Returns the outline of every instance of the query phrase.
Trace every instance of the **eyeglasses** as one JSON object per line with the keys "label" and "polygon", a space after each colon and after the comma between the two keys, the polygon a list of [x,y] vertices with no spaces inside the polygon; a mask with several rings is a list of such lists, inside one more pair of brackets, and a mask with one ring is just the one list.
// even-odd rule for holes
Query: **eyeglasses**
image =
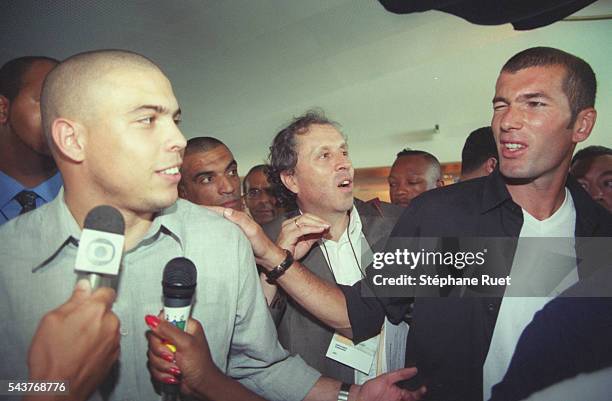
{"label": "eyeglasses", "polygon": [[256,199],[262,197],[264,193],[268,196],[274,198],[276,197],[273,189],[271,188],[250,188],[245,195],[246,198],[251,199]]}

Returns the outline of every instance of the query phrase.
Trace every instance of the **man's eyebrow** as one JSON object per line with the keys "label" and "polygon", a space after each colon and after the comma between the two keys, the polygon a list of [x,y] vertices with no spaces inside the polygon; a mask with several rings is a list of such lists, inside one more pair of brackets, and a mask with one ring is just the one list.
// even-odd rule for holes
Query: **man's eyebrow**
{"label": "man's eyebrow", "polygon": [[[137,113],[137,112],[149,110],[161,114],[169,113],[169,109],[161,105],[147,104],[137,107],[129,112],[130,113]],[[180,116],[182,112],[180,108],[178,108],[175,112],[174,110],[173,117],[175,117]]]}
{"label": "man's eyebrow", "polygon": [[[535,98],[551,99],[550,96],[549,96],[542,92],[536,92],[532,93],[528,93],[519,95],[517,99],[518,101],[522,101],[529,100]],[[493,98],[492,102],[493,104],[498,102],[509,103],[508,99],[502,96],[497,96]]]}
{"label": "man's eyebrow", "polygon": [[225,171],[226,171],[233,168],[237,168],[237,163],[234,159],[226,166]]}
{"label": "man's eyebrow", "polygon": [[550,97],[544,93],[540,92],[535,92],[533,93],[528,93],[520,95],[518,98],[520,101],[533,99],[536,98],[550,99]]}

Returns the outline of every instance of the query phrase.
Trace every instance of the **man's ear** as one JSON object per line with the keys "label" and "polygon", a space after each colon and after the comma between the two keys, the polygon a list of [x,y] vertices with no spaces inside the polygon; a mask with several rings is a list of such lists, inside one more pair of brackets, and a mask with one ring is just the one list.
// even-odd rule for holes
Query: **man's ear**
{"label": "man's ear", "polygon": [[293,173],[285,172],[281,172],[280,174],[280,178],[283,185],[292,192],[296,194],[298,194],[299,190],[299,186],[296,179],[295,175]]}
{"label": "man's ear", "polygon": [[8,120],[10,107],[10,101],[5,96],[1,95],[0,96],[0,124],[6,124]]}
{"label": "man's ear", "polygon": [[86,141],[85,134],[85,127],[74,121],[63,118],[58,118],[53,121],[51,128],[52,147],[63,157],[75,162],[82,162],[85,157],[84,153]]}
{"label": "man's ear", "polygon": [[572,138],[572,142],[577,143],[582,142],[588,138],[591,133],[595,123],[597,114],[596,109],[592,108],[587,108],[579,112],[573,127]]}
{"label": "man's ear", "polygon": [[487,174],[488,175],[492,173],[495,169],[497,165],[497,159],[493,157],[491,157],[485,161],[485,170]]}

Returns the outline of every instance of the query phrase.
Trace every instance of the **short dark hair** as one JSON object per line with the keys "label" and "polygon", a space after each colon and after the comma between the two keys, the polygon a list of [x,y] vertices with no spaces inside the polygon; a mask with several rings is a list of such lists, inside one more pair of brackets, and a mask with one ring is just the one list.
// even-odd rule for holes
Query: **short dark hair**
{"label": "short dark hair", "polygon": [[213,137],[195,137],[188,140],[185,149],[185,155],[194,153],[199,152],[206,152],[211,150],[219,146],[226,146],[223,142]]}
{"label": "short dark hair", "polygon": [[293,173],[297,164],[298,158],[296,147],[296,135],[301,135],[306,134],[312,125],[331,125],[339,130],[339,124],[327,118],[321,110],[309,110],[304,114],[293,119],[289,125],[279,131],[274,138],[271,147],[270,145],[268,180],[276,192],[277,198],[283,207],[290,207],[295,204],[296,199],[296,195],[285,187],[280,178],[281,173]]}
{"label": "short dark hair", "polygon": [[269,167],[265,164],[259,164],[254,166],[247,172],[247,173],[244,177],[242,184],[243,184],[243,193],[246,193],[246,182],[249,176],[253,173],[257,171],[262,170],[265,176],[267,177]]}
{"label": "short dark hair", "polygon": [[499,158],[497,148],[492,130],[490,126],[486,126],[477,129],[471,132],[468,136],[463,147],[461,157],[461,175],[471,173],[479,168],[486,161],[492,157],[499,161]]}
{"label": "short dark hair", "polygon": [[405,148],[396,154],[396,160],[401,157],[412,156],[420,156],[427,160],[431,165],[439,170],[442,169],[439,160],[432,154],[428,152],[420,150],[414,150],[409,148]]}
{"label": "short dark hair", "polygon": [[599,156],[608,155],[612,155],[612,149],[604,146],[595,145],[591,145],[582,149],[575,153],[571,161],[572,166],[579,161],[592,159]]}
{"label": "short dark hair", "polygon": [[502,72],[516,73],[521,70],[532,67],[560,65],[564,68],[566,73],[562,85],[563,91],[568,99],[571,112],[570,126],[575,122],[579,112],[590,107],[594,107],[596,95],[596,77],[594,72],[589,64],[580,58],[571,54],[558,49],[547,47],[533,47],[520,52],[515,55],[506,62],[502,69]]}
{"label": "short dark hair", "polygon": [[42,56],[26,56],[7,61],[0,69],[0,95],[4,96],[11,102],[19,93],[23,85],[23,77],[29,70],[33,64],[39,61],[47,61],[58,64],[60,61],[50,57]]}
{"label": "short dark hair", "polygon": [[438,159],[432,154],[428,152],[420,150],[414,150],[409,148],[405,148],[396,154],[396,161],[402,157],[413,157],[417,156],[422,157],[429,163],[430,167],[428,174],[430,182],[433,184],[438,180],[441,179],[442,173],[441,165]]}

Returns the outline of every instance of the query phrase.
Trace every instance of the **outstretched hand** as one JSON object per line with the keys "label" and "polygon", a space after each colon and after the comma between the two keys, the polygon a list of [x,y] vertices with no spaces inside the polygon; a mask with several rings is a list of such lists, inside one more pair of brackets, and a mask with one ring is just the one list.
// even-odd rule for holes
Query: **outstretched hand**
{"label": "outstretched hand", "polygon": [[327,222],[309,213],[284,221],[276,244],[267,236],[259,224],[254,221],[247,213],[217,206],[206,206],[206,207],[238,225],[243,231],[251,243],[257,263],[270,270],[280,263],[285,257],[283,248],[293,253],[294,259],[301,259],[330,226]]}
{"label": "outstretched hand", "polygon": [[282,224],[282,228],[276,243],[279,247],[291,251],[295,259],[300,259],[304,257],[316,241],[320,239],[330,226],[326,221],[312,214],[306,213],[293,218],[285,220]]}
{"label": "outstretched hand", "polygon": [[413,401],[421,400],[427,389],[423,386],[415,391],[411,391],[399,388],[395,383],[399,381],[408,379],[416,375],[418,369],[414,368],[404,368],[384,374],[366,382],[361,388],[357,396],[357,401],[388,401],[392,400]]}

